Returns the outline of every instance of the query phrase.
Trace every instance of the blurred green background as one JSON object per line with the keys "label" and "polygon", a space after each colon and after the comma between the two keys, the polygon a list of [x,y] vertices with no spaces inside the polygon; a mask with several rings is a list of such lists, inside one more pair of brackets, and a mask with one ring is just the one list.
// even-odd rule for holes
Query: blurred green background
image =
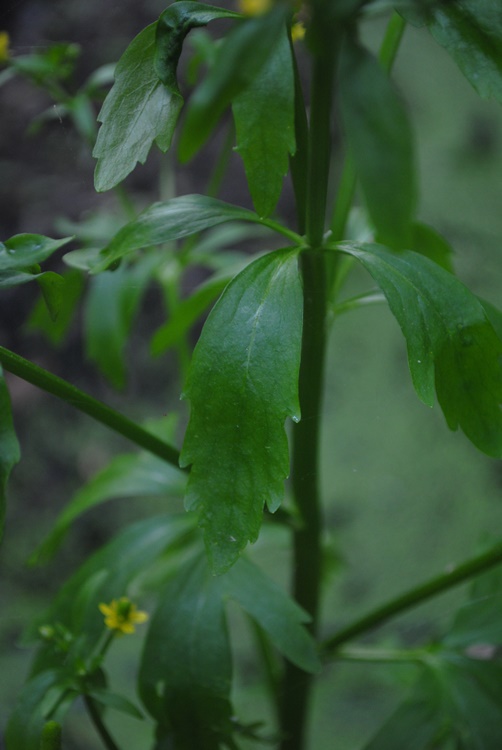
{"label": "blurred green background", "polygon": [[[323,445],[326,542],[334,562],[325,584],[324,629],[327,634],[382,601],[474,554],[485,540],[499,538],[502,521],[502,463],[478,454],[461,433],[450,433],[438,408],[428,409],[415,397],[407,368],[405,345],[395,320],[383,306],[357,310],[341,317],[332,327],[326,385]],[[8,378],[23,457],[10,482],[8,525],[0,556],[0,733],[28,669],[31,652],[22,646],[22,628],[46,605],[62,580],[90,552],[131,519],[165,505],[165,501],[115,501],[81,518],[55,562],[43,569],[28,568],[24,562],[49,529],[57,513],[80,485],[127,444],[84,417],[15,378]],[[394,72],[415,128],[420,179],[420,219],[434,226],[453,244],[458,275],[476,293],[501,307],[502,180],[502,115],[499,104],[480,101],[445,52],[434,43],[425,29],[407,28]],[[46,95],[24,81],[14,80],[0,88],[0,238],[20,232],[56,233],[57,221],[64,217],[76,221],[98,206],[118,212],[114,195],[96,196],[92,183],[93,161],[68,122],[57,118],[34,136],[26,133],[32,118],[49,105]],[[138,419],[161,415],[178,406],[180,387],[172,359],[149,360],[147,336],[161,320],[158,295],[152,289],[142,308],[129,351],[130,378],[124,393],[113,392],[83,355],[78,324],[58,351],[25,326],[37,292],[29,285],[4,294],[0,302],[0,332],[3,343]],[[160,2],[103,2],[70,0],[8,0],[0,12],[0,28],[10,31],[14,53],[22,55],[55,41],[74,41],[82,45],[75,79],[82,82],[97,66],[116,60],[134,34],[156,18],[165,5]],[[325,671],[316,688],[310,748],[357,750],[395,704],[412,675],[408,668],[396,667],[392,673],[378,666],[338,664]],[[463,594],[461,588],[405,615],[377,633],[389,643],[416,644],[441,632]],[[233,608],[238,673],[237,710],[245,721],[268,717],[259,685],[260,671],[249,648],[246,624]],[[250,555],[287,586],[288,538],[283,530],[267,527]],[[159,154],[155,154],[126,181],[139,206],[157,199]],[[112,659],[116,683],[134,695],[134,655],[141,636],[120,641]],[[212,152],[176,171],[179,193],[202,191],[213,159]],[[65,750],[97,750],[100,746],[78,705],[65,736]],[[111,725],[125,749],[149,747],[144,727],[130,718]],[[235,158],[220,197],[250,205],[239,164]],[[385,25],[378,19],[364,27],[365,41],[375,50]],[[280,210],[287,216],[291,211],[288,186]],[[362,271],[353,284],[372,286]],[[168,508],[181,509],[179,500],[170,500]]]}

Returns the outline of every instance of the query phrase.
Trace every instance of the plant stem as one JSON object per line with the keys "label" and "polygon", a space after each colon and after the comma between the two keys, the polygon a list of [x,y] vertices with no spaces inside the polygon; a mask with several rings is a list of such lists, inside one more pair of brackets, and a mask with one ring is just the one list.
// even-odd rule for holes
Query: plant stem
{"label": "plant stem", "polygon": [[471,558],[449,571],[435,577],[380,606],[366,615],[340,630],[326,640],[322,645],[322,650],[326,656],[335,655],[338,648],[343,644],[381,625],[390,619],[406,611],[439,594],[443,593],[502,562],[502,543],[499,543],[486,552]]}
{"label": "plant stem", "polygon": [[332,142],[331,123],[335,66],[339,42],[335,36],[328,54],[314,58],[313,65],[310,110],[310,119],[306,208],[306,232],[310,247],[317,248],[322,244],[325,226],[327,195]]}
{"label": "plant stem", "polygon": [[[304,291],[304,324],[299,388],[302,420],[293,426],[292,486],[300,518],[300,526],[293,535],[294,572],[293,593],[296,600],[311,616],[310,630],[315,637],[317,628],[320,588],[321,566],[321,518],[319,488],[319,463],[320,417],[323,388],[323,369],[325,352],[326,296],[326,254],[321,251],[305,250],[301,256]],[[284,738],[281,746],[282,750],[300,750],[304,747],[311,681],[311,676],[289,662],[286,665],[282,689],[281,728]]]}
{"label": "plant stem", "polygon": [[304,98],[293,42],[290,37],[291,52],[293,63],[295,87],[295,129],[296,151],[290,158],[290,167],[296,207],[297,229],[300,234],[304,234],[306,225],[307,185],[308,161],[308,135],[309,131]]}
{"label": "plant stem", "polygon": [[119,750],[118,747],[105,726],[100,714],[93,699],[89,695],[84,695],[84,702],[90,717],[98,734],[107,750]]}
{"label": "plant stem", "polygon": [[80,390],[71,384],[7,349],[0,345],[0,362],[6,370],[41,389],[58,397],[80,411],[87,414],[137,445],[179,468],[179,452],[173,447],[169,445],[110,407]]}

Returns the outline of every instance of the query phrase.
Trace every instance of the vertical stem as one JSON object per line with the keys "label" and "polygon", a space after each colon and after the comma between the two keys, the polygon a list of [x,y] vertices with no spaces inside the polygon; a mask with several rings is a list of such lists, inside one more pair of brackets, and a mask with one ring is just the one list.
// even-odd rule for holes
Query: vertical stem
{"label": "vertical stem", "polygon": [[[319,448],[325,348],[326,288],[326,256],[324,252],[308,250],[301,255],[304,290],[304,326],[300,375],[300,398],[302,419],[293,429],[292,486],[302,524],[293,537],[294,571],[293,593],[296,600],[312,617],[310,627],[312,634],[316,635],[318,617],[321,570],[321,518],[319,490]],[[281,750],[300,750],[304,747],[311,682],[311,676],[292,664],[287,662],[282,690],[281,727],[284,737]]]}
{"label": "vertical stem", "polygon": [[[302,348],[299,387],[302,420],[293,426],[292,473],[292,488],[301,523],[293,536],[293,593],[296,600],[311,616],[310,628],[313,635],[317,633],[321,571],[321,518],[319,484],[319,447],[325,349],[326,341],[327,269],[328,257],[322,248],[325,226],[328,185],[332,143],[331,120],[335,71],[340,39],[336,31],[326,34],[321,13],[312,23],[317,23],[324,38],[313,60],[308,141],[308,160],[306,192],[306,233],[309,246],[301,255],[304,303]],[[281,699],[281,729],[283,736],[280,750],[302,750],[305,746],[312,677],[288,661],[285,667]]]}
{"label": "vertical stem", "polygon": [[324,233],[329,172],[331,156],[332,137],[331,128],[331,117],[335,71],[335,63],[337,56],[339,41],[335,36],[332,41],[329,52],[314,58],[313,63],[310,110],[309,153],[307,184],[306,228],[309,244],[315,248],[321,245]]}
{"label": "vertical stem", "polygon": [[90,717],[95,728],[107,750],[120,750],[113,739],[105,726],[100,713],[95,703],[91,697],[87,695],[84,695],[84,702]]}

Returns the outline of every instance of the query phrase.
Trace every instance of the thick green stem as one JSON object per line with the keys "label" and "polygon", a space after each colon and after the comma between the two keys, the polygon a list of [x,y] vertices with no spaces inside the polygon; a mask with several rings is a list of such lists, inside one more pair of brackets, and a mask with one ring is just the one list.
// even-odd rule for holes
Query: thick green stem
{"label": "thick green stem", "polygon": [[310,110],[309,152],[307,182],[306,229],[307,237],[311,247],[316,248],[322,245],[325,225],[328,185],[332,143],[332,127],[331,118],[335,69],[335,63],[337,56],[339,42],[335,37],[330,48],[330,53],[314,58],[313,65]]}
{"label": "thick green stem", "polygon": [[142,428],[105,404],[95,399],[64,380],[50,373],[42,368],[5,348],[0,346],[0,364],[8,371],[41,389],[58,397],[80,411],[85,413],[139,446],[179,468],[179,453],[176,449]]}
{"label": "thick green stem", "polygon": [[[321,520],[319,482],[319,447],[325,349],[326,299],[326,254],[321,251],[305,250],[301,257],[304,292],[304,323],[300,380],[300,399],[302,418],[293,428],[292,485],[301,525],[293,534],[294,571],[293,593],[296,600],[311,616],[310,629],[315,637],[317,631],[321,570]],[[282,688],[281,725],[284,738],[281,746],[282,750],[300,750],[304,747],[311,685],[311,676],[292,664],[287,662]]]}
{"label": "thick green stem", "polygon": [[341,645],[359,636],[363,635],[391,619],[439,594],[443,593],[502,562],[502,544],[498,544],[486,552],[469,559],[446,573],[437,576],[393,599],[335,633],[322,644],[323,653],[327,656],[334,654]]}

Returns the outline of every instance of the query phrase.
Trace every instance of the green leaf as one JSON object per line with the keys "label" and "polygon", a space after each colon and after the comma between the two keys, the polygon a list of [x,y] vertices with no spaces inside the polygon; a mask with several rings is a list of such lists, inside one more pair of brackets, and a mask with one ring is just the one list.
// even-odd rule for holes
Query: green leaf
{"label": "green leaf", "polygon": [[26,682],[20,694],[13,712],[10,717],[5,735],[6,750],[40,750],[41,738],[47,716],[53,706],[61,699],[57,712],[49,718],[60,721],[63,717],[76,697],[76,692],[70,692],[64,700],[64,694],[68,691],[67,682],[59,670],[45,670]]}
{"label": "green leaf", "polygon": [[395,88],[375,57],[349,37],[343,45],[340,66],[340,83],[341,109],[348,143],[372,221],[382,242],[396,249],[402,249],[410,246],[412,221],[416,202],[413,138],[406,111]]}
{"label": "green leaf", "polygon": [[442,721],[441,710],[441,696],[437,681],[429,671],[425,671],[414,686],[411,694],[397,709],[364,747],[363,750],[415,750],[428,750],[438,746],[433,742],[440,734]]}
{"label": "green leaf", "polygon": [[57,345],[63,341],[73,320],[76,306],[81,296],[84,285],[84,277],[79,271],[71,270],[63,274],[64,284],[61,289],[61,298],[57,318],[53,321],[48,312],[47,307],[43,300],[39,300],[34,308],[26,325],[27,330],[43,333],[52,344]]}
{"label": "green leaf", "polygon": [[229,11],[193,2],[179,2],[171,6],[160,16],[159,21],[147,27],[132,41],[119,61],[115,71],[115,84],[106,99],[98,118],[103,124],[99,132],[93,155],[98,159],[95,175],[95,186],[98,191],[108,190],[124,179],[135,167],[137,162],[144,164],[153,142],[164,152],[169,148],[183,102],[176,80],[176,71],[184,40],[191,28],[204,25],[215,18],[232,17],[236,15]]}
{"label": "green leaf", "polygon": [[497,594],[476,598],[464,605],[457,611],[451,628],[445,638],[444,643],[451,648],[466,648],[473,645],[488,645],[497,646],[502,645],[502,595]]}
{"label": "green leaf", "polygon": [[207,25],[210,21],[223,18],[241,18],[239,14],[225,9],[201,3],[180,1],[172,4],[161,14],[157,25],[156,40],[155,68],[159,78],[170,91],[180,96],[176,75],[177,66],[182,50],[184,40],[191,29]]}
{"label": "green leaf", "polygon": [[[193,528],[193,522],[186,514],[166,515],[146,519],[129,526],[104,547],[90,557],[71,577],[61,589],[52,606],[38,618],[36,625],[59,623],[81,640],[76,646],[77,653],[82,650],[84,656],[88,656],[90,645],[96,643],[104,629],[103,618],[98,609],[99,604],[126,595],[131,582],[147,568],[171,545],[176,543]],[[50,644],[41,648],[34,665],[34,673],[39,672],[59,664],[62,657],[54,652]]]}
{"label": "green leaf", "polygon": [[189,236],[226,222],[237,221],[260,222],[260,218],[252,211],[203,195],[187,195],[175,198],[165,202],[155,203],[147,209],[135,220],[124,226],[101,252],[99,261],[93,266],[93,273],[98,273],[106,269],[112,264],[136,250]]}
{"label": "green leaf", "polygon": [[278,37],[267,62],[250,83],[233,101],[232,108],[236,126],[237,150],[243,158],[248,184],[256,212],[261,216],[269,216],[273,211],[281,194],[283,179],[289,169],[289,155],[294,153],[296,148],[294,121],[294,76],[290,44],[285,26],[283,31]]}
{"label": "green leaf", "polygon": [[452,260],[453,251],[450,245],[437,231],[425,224],[421,223],[416,223],[412,225],[412,232],[411,243],[408,249],[412,250],[427,257],[446,270],[452,273],[454,272]]}
{"label": "green leaf", "polygon": [[112,272],[105,272],[93,278],[85,303],[84,326],[86,356],[96,364],[102,373],[115,388],[122,389],[126,383],[125,349],[129,339],[131,327],[140,302],[159,260],[151,255],[140,259],[133,265],[121,267]]}
{"label": "green leaf", "polygon": [[148,453],[120,455],[113,459],[109,465],[99,472],[81,489],[73,497],[58,518],[52,530],[29,560],[34,564],[42,564],[48,561],[56,552],[72,523],[81,515],[97,505],[115,498],[166,496],[179,496],[183,494],[186,482],[182,473],[169,464]]}
{"label": "green leaf", "polygon": [[233,275],[227,274],[215,278],[211,278],[199,287],[193,294],[178,305],[173,315],[155,332],[151,342],[151,351],[154,356],[160,355],[168,349],[176,344],[216,298],[222,293]]}
{"label": "green leaf", "polygon": [[257,567],[245,558],[241,558],[223,577],[225,588],[228,595],[238,601],[241,606],[261,627],[269,636],[272,642],[281,653],[298,666],[308,672],[317,673],[321,667],[314,640],[302,625],[311,620],[310,616],[301,608],[276,584]]}
{"label": "green leaf", "polygon": [[62,736],[61,725],[55,721],[48,721],[43,726],[40,745],[40,750],[62,750]]}
{"label": "green leaf", "polygon": [[212,568],[218,574],[232,565],[248,541],[255,541],[260,528],[264,503],[273,512],[278,508],[284,493],[283,483],[289,472],[288,444],[283,425],[287,415],[299,420],[298,383],[302,328],[302,291],[297,262],[297,250],[288,249],[271,253],[253,262],[231,282],[209,316],[195,350],[184,396],[191,401],[191,415],[181,456],[182,466],[192,465],[186,499],[187,510],[197,510]]}
{"label": "green leaf", "polygon": [[256,79],[263,67],[268,64],[268,60],[282,35],[289,8],[278,3],[268,14],[244,19],[226,35],[217,51],[215,62],[208,74],[191,97],[180,141],[179,153],[181,160],[185,161],[191,158],[206,141],[224,111],[239,94]]}
{"label": "green leaf", "polygon": [[130,44],[118,62],[115,72],[115,83],[107,97],[97,119],[102,123],[93,153],[98,160],[95,172],[95,187],[97,191],[104,191],[112,188],[124,179],[135,167],[137,162],[144,164],[153,142],[164,152],[169,148],[175,127],[183,102],[182,97],[168,89],[161,82],[154,68],[156,22],[141,31]]}
{"label": "green leaf", "polygon": [[87,691],[85,695],[88,695],[102,705],[108,707],[112,708],[120,712],[138,719],[144,719],[142,712],[128,699],[121,695],[111,692],[106,689],[94,688]]}
{"label": "green leaf", "polygon": [[73,237],[67,237],[59,240],[55,240],[41,235],[33,234],[20,234],[14,236],[0,244],[0,272],[7,272],[22,271],[43,262],[57,250],[71,241]]}
{"label": "green leaf", "polygon": [[465,76],[482,98],[494,98],[502,102],[502,16],[498,3],[491,0],[461,0],[455,3],[441,3],[434,7],[430,15],[429,28],[436,41],[449,52]]}
{"label": "green leaf", "polygon": [[161,593],[159,605],[152,619],[146,639],[139,676],[139,692],[144,705],[159,724],[157,737],[163,739],[167,746],[205,750],[219,750],[221,736],[231,732],[231,708],[229,700],[231,681],[231,655],[224,610],[223,579],[211,575],[204,559],[198,557],[182,567]]}
{"label": "green leaf", "polygon": [[407,341],[409,365],[414,386],[420,398],[430,407],[434,403],[434,383],[438,398],[450,429],[455,430],[459,425],[468,438],[481,450],[494,457],[502,456],[502,367],[501,363],[502,343],[488,319],[480,302],[461,282],[427,258],[409,251],[397,254],[377,244],[342,243],[338,248],[356,257],[364,266],[382,289]]}
{"label": "green leaf", "polygon": [[7,482],[11,471],[14,465],[19,461],[20,455],[19,445],[15,433],[12,417],[10,399],[2,368],[0,366],[0,540],[3,535],[5,521],[6,495]]}

